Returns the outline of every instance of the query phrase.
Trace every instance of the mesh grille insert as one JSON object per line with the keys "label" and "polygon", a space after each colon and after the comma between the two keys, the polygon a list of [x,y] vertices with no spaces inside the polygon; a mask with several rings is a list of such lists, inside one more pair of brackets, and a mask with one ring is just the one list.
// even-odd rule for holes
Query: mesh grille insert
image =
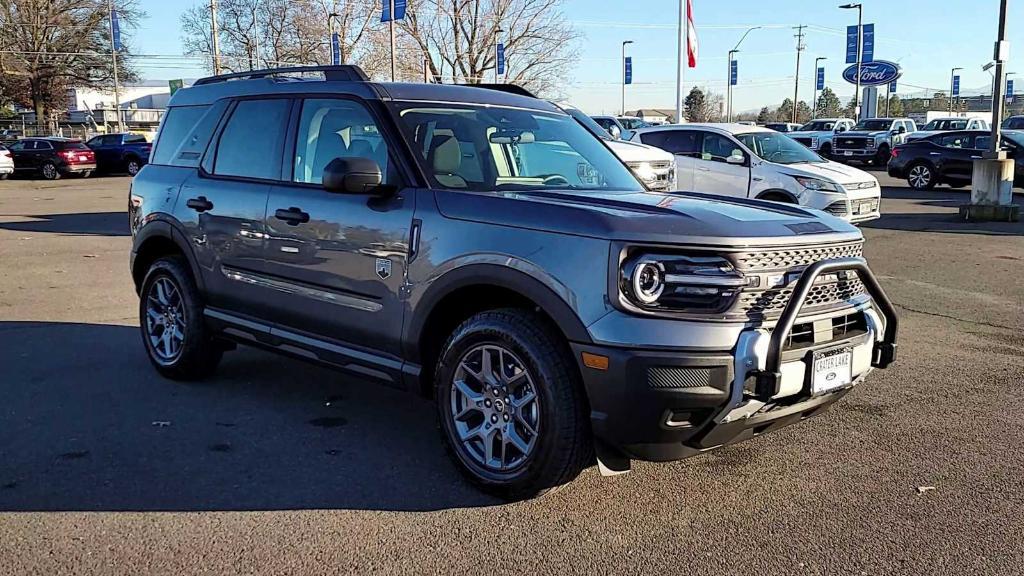
{"label": "mesh grille insert", "polygon": [[651,367],[647,371],[647,378],[649,387],[657,389],[690,388],[710,386],[711,378],[711,370],[706,368]]}

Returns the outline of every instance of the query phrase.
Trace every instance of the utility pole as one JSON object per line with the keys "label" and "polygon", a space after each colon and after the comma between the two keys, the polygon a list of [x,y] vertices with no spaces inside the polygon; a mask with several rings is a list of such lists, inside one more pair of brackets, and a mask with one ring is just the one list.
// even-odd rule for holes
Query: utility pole
{"label": "utility pole", "polygon": [[686,30],[688,25],[686,18],[686,0],[679,0],[677,51],[677,68],[676,91],[676,108],[675,115],[677,124],[683,124],[683,82],[686,52],[687,48],[687,39]]}
{"label": "utility pole", "polygon": [[214,75],[220,75],[220,61],[219,40],[219,36],[217,14],[217,0],[211,0],[210,4],[211,12],[212,47],[213,55],[213,67]]}
{"label": "utility pole", "polygon": [[797,114],[799,98],[798,99],[799,86],[801,53],[805,48],[803,41],[805,35],[803,30],[806,26],[802,24],[796,27],[797,33],[795,36],[797,39],[796,72],[794,83],[794,94],[792,114],[792,118],[791,122],[797,123]]}
{"label": "utility pole", "polygon": [[123,132],[123,125],[120,111],[119,86],[117,56],[117,47],[115,42],[114,31],[115,27],[114,22],[114,12],[112,0],[107,1],[108,6],[109,26],[111,41],[111,51],[114,89],[114,104],[117,128],[119,132]]}
{"label": "utility pole", "polygon": [[621,115],[625,116],[626,107],[625,107],[626,73],[626,46],[633,43],[633,40],[622,41],[622,75],[621,98]]}

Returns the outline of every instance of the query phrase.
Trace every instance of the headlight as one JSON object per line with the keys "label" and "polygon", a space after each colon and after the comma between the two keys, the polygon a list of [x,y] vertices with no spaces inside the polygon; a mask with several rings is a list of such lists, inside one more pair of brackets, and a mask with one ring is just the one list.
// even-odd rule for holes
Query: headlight
{"label": "headlight", "polygon": [[871,148],[875,147],[876,146],[876,142],[874,138],[868,138],[866,141],[866,147]]}
{"label": "headlight", "polygon": [[842,188],[837,184],[819,179],[794,176],[794,179],[803,187],[809,190],[817,191],[836,192],[843,192]]}
{"label": "headlight", "polygon": [[643,183],[651,183],[657,180],[657,175],[654,169],[649,162],[634,162],[626,164]]}
{"label": "headlight", "polygon": [[652,253],[640,252],[629,256],[621,263],[619,283],[620,292],[626,303],[647,311],[684,312],[709,314],[722,312],[730,307],[742,288],[749,285],[750,281],[737,271],[727,259],[712,255]]}

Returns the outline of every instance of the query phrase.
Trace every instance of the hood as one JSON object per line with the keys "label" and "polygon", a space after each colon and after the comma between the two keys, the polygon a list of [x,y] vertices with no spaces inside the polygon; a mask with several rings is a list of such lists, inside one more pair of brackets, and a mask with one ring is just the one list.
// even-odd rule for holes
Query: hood
{"label": "hood", "polygon": [[841,184],[847,184],[876,181],[875,177],[869,173],[855,167],[836,162],[828,161],[821,163],[811,163],[784,165],[777,164],[779,171],[792,176],[797,176],[822,179]]}
{"label": "hood", "polygon": [[860,231],[842,219],[794,205],[689,192],[668,194],[645,192],[583,191],[562,190],[490,193],[449,191],[435,194],[439,212],[449,218],[556,233],[623,241],[677,245],[690,244],[733,247],[823,243],[861,239]]}
{"label": "hood", "polygon": [[787,133],[788,136],[793,137],[831,137],[834,133],[831,131],[796,131]]}
{"label": "hood", "polygon": [[606,142],[610,149],[624,162],[640,162],[644,161],[653,162],[669,162],[674,161],[674,155],[662,149],[636,142],[620,140],[611,140]]}
{"label": "hood", "polygon": [[888,131],[883,130],[881,131],[848,131],[837,135],[837,137],[845,137],[849,136],[862,137],[881,137],[890,135]]}
{"label": "hood", "polygon": [[924,138],[941,132],[943,131],[934,130],[924,131],[918,130],[920,131],[913,132],[906,135],[906,139],[909,140]]}

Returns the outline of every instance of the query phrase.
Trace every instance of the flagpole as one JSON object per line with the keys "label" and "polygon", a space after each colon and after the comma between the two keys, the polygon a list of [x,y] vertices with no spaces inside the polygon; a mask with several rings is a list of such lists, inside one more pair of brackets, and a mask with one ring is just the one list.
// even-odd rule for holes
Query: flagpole
{"label": "flagpole", "polygon": [[687,47],[686,32],[687,27],[686,14],[686,4],[687,0],[679,0],[678,40],[677,59],[676,103],[676,111],[675,116],[677,124],[682,124],[683,104],[683,81],[686,51]]}

